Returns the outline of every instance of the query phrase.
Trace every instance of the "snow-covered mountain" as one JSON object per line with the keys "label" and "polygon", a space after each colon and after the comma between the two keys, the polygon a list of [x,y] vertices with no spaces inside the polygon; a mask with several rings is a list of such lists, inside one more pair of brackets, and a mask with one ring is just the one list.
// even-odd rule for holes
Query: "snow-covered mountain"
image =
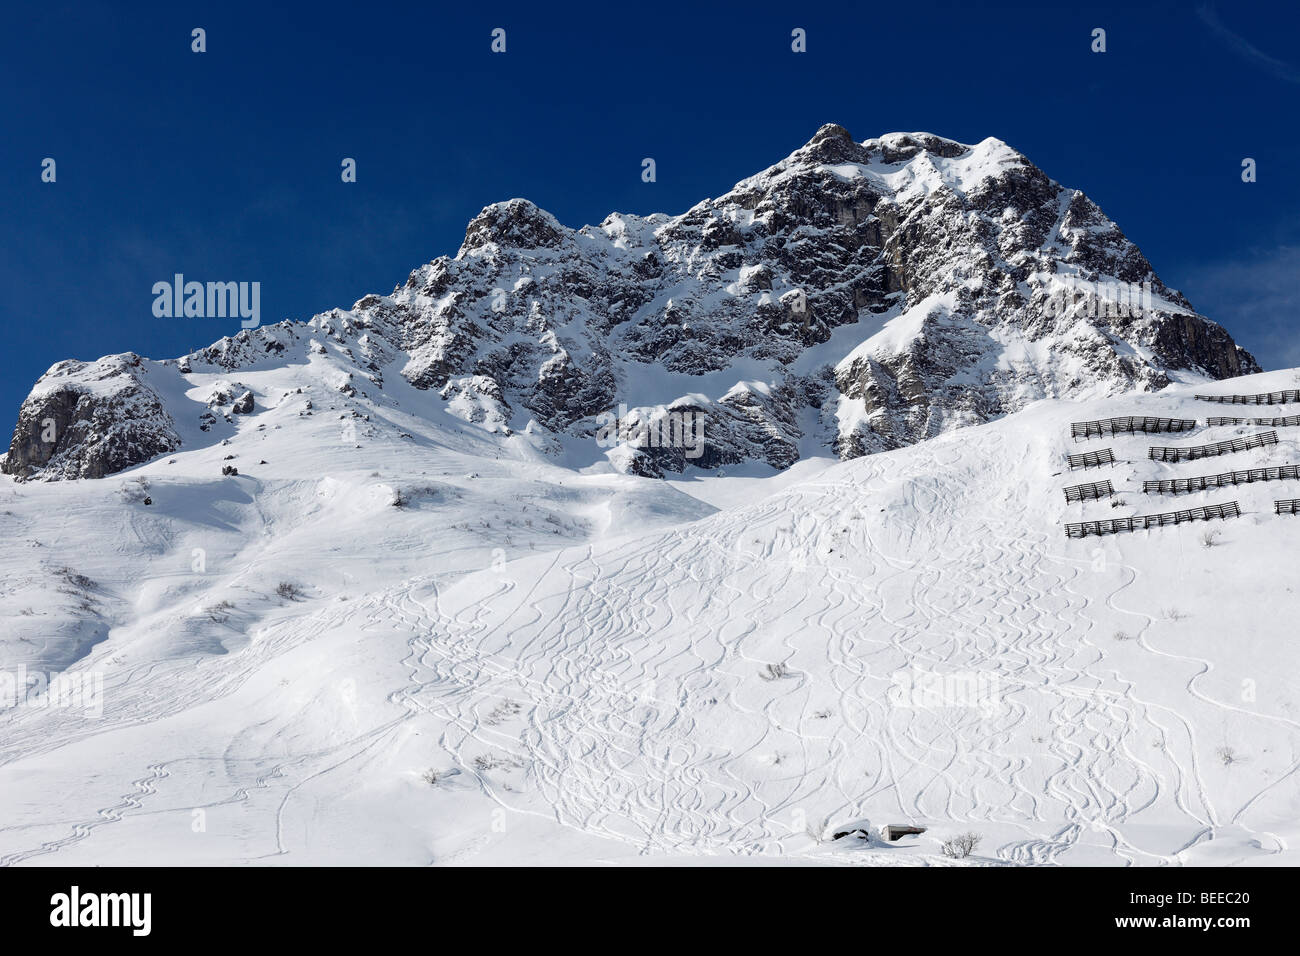
{"label": "snow-covered mountain", "polygon": [[[1157,279],[1142,256],[1082,194],[1060,188],[1007,146],[900,133],[859,144],[828,126],[787,160],[677,218],[617,216],[573,232],[522,199],[489,207],[471,223],[459,254],[418,269],[394,292],[310,319],[249,330],[178,360],[152,361],[133,354],[55,365],[24,403],[0,490],[0,864],[458,864],[733,860],[894,865],[1293,863],[1300,833],[1300,651],[1289,630],[1300,600],[1286,573],[1300,517],[1274,513],[1274,500],[1299,497],[1297,405],[1235,408],[1195,397],[1298,389],[1300,370],[1259,373],[1253,359]],[[601,441],[602,415],[622,402],[633,425],[688,411],[706,416],[703,449]],[[1074,539],[1064,524],[1166,512],[1236,500],[1240,516]],[[1071,422],[1143,415],[1194,422],[1179,433],[1072,440]],[[1148,446],[1213,444],[1270,430],[1279,441],[1196,462],[1154,460]],[[1142,483],[1265,468],[1241,484],[1175,494]],[[1115,494],[1070,502],[1066,486],[1109,480]],[[1105,469],[1071,469],[1069,455],[1111,448]],[[980,845],[958,861],[942,846],[968,832]],[[1108,309],[1111,287],[1128,284],[1140,298]],[[882,840],[892,823],[922,831]]]}
{"label": "snow-covered mountain", "polygon": [[[469,225],[460,251],[418,268],[388,296],[366,295],[351,308],[240,333],[178,360],[152,361],[130,354],[53,366],[25,401],[1,471],[23,478],[98,477],[227,435],[234,401],[249,392],[257,407],[286,400],[263,381],[270,370],[294,366],[361,415],[389,417],[397,379],[436,398],[443,410],[503,439],[524,432],[531,447],[567,463],[654,475],[756,460],[781,469],[804,457],[832,452],[843,458],[903,446],[959,426],[989,421],[1044,397],[1092,397],[1258,371],[1254,359],[1159,279],[1141,253],[1084,193],[1058,185],[1014,149],[992,138],[971,147],[927,133],[892,134],[857,144],[840,126],[828,125],[785,160],[677,216],[611,214],[601,225],[572,230],[523,198],[487,206]],[[622,406],[621,438],[635,437],[637,425],[685,412],[703,417],[705,442],[697,457],[675,444],[652,448],[598,441],[602,415]]]}

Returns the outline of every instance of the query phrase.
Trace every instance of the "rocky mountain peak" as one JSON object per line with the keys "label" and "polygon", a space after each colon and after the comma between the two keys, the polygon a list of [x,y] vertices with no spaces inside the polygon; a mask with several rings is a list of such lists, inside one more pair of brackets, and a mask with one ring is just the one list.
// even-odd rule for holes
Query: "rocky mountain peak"
{"label": "rocky mountain peak", "polygon": [[[318,374],[331,390],[376,412],[395,380],[438,397],[442,412],[495,436],[527,435],[543,453],[649,475],[758,459],[780,469],[806,454],[859,455],[896,447],[1011,413],[1040,398],[1091,397],[1250,373],[1259,366],[1228,334],[1163,284],[1143,254],[1084,193],[1059,185],[1020,153],[993,137],[970,146],[929,133],[891,133],[857,144],[842,126],[827,124],[785,159],[677,216],[610,214],[600,225],[571,230],[531,202],[518,198],[486,206],[469,224],[459,253],[420,266],[390,296],[365,295],[350,309],[238,334],[172,363],[123,364],[122,357],[52,368],[29,397],[2,468],[13,475],[54,478],[105,474],[179,446],[177,427],[209,409],[160,397],[186,393],[185,382],[236,373],[255,394],[257,376]],[[622,405],[639,421],[676,409],[701,418],[706,438],[701,454],[687,459],[680,448],[597,443],[599,417]],[[63,394],[59,421],[94,420],[115,432],[110,456],[84,426],[42,445],[39,426]],[[106,377],[122,385],[113,400],[91,384]]]}
{"label": "rocky mountain peak", "polygon": [[836,162],[859,161],[864,155],[862,147],[854,141],[848,130],[838,124],[828,123],[821,127],[808,143],[793,155],[806,162]]}
{"label": "rocky mountain peak", "polygon": [[553,216],[526,199],[516,198],[487,206],[469,223],[460,256],[471,253],[490,244],[505,248],[558,248],[571,232],[560,224]]}

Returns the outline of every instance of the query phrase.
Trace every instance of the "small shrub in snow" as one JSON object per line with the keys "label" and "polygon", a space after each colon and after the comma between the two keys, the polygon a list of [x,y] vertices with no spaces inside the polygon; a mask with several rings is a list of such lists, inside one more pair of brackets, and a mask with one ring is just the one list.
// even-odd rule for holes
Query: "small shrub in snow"
{"label": "small shrub in snow", "polygon": [[759,675],[762,679],[771,681],[791,676],[787,664],[781,663],[776,664],[767,664],[764,669]]}
{"label": "small shrub in snow", "polygon": [[981,837],[972,831],[954,837],[944,842],[942,846],[942,851],[945,856],[955,859],[963,859],[970,855],[977,847],[981,841]]}
{"label": "small shrub in snow", "polygon": [[1215,546],[1218,542],[1218,538],[1222,535],[1218,529],[1209,529],[1202,532],[1199,539],[1202,546],[1208,548]]}
{"label": "small shrub in snow", "polygon": [[280,582],[276,589],[276,593],[280,598],[292,601],[300,600],[303,596],[303,591],[297,585],[290,582]]}
{"label": "small shrub in snow", "polygon": [[205,612],[214,623],[223,624],[227,622],[230,616],[229,612],[233,610],[235,605],[228,600],[223,600],[205,609]]}
{"label": "small shrub in snow", "polygon": [[1239,759],[1234,748],[1225,745],[1220,747],[1216,750],[1216,755],[1220,759],[1224,766],[1229,766]]}
{"label": "small shrub in snow", "polygon": [[521,711],[521,706],[517,703],[509,700],[505,700],[492,710],[484,719],[484,723],[488,726],[496,726],[518,715]]}
{"label": "small shrub in snow", "polygon": [[1119,630],[1114,633],[1114,639],[1118,641],[1127,641],[1132,639],[1132,636],[1125,631]]}
{"label": "small shrub in snow", "polygon": [[[395,489],[392,505],[399,508],[409,506],[422,499],[435,498],[439,495],[440,491],[438,486],[430,484],[413,485],[403,489]],[[484,527],[490,526],[484,521]]]}
{"label": "small shrub in snow", "polygon": [[57,572],[66,582],[74,588],[85,591],[94,589],[97,586],[93,580],[82,574],[74,572],[71,568],[64,567]]}

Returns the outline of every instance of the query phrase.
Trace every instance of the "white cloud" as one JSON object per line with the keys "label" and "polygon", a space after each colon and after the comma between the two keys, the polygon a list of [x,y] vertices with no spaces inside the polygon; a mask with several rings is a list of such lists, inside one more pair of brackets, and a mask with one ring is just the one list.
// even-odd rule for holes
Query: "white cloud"
{"label": "white cloud", "polygon": [[1217,12],[1211,3],[1200,3],[1196,11],[1198,17],[1232,49],[1242,57],[1251,61],[1280,79],[1293,83],[1300,83],[1300,71],[1291,65],[1260,50],[1244,38],[1228,29],[1219,18]]}

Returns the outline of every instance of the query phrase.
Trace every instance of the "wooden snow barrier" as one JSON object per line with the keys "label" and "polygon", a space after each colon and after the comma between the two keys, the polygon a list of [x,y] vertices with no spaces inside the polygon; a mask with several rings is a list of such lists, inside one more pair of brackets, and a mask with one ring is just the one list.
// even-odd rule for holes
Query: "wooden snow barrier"
{"label": "wooden snow barrier", "polygon": [[1192,420],[1132,416],[1093,421],[1071,423],[1071,437],[1077,441],[1095,436],[1101,437],[1107,434],[1111,435],[1136,432],[1154,433],[1187,431],[1196,428],[1197,420]]}
{"label": "wooden snow barrier", "polygon": [[1090,535],[1102,535],[1179,524],[1190,521],[1231,518],[1240,516],[1238,501],[1205,506],[1179,511],[1151,515],[1124,517],[1065,524],[1065,533],[1072,538],[1081,538]]}
{"label": "wooden snow barrier", "polygon": [[1072,469],[1096,467],[1115,463],[1112,449],[1108,448],[1082,454],[1068,456],[1069,467]]}
{"label": "wooden snow barrier", "polygon": [[1194,395],[1197,400],[1227,404],[1264,405],[1282,404],[1300,401],[1300,390],[1284,390],[1279,392],[1263,393],[1248,395]]}
{"label": "wooden snow barrier", "polygon": [[1275,418],[1253,418],[1211,417],[1207,418],[1207,425],[1248,425],[1278,427],[1287,427],[1300,426],[1300,415]]}
{"label": "wooden snow barrier", "polygon": [[1274,501],[1275,514],[1293,514],[1300,513],[1300,499],[1283,499]]}
{"label": "wooden snow barrier", "polygon": [[1275,444],[1279,441],[1275,430],[1265,433],[1207,445],[1183,447],[1172,447],[1152,446],[1149,450],[1149,458],[1158,461],[1174,462],[1201,459]]}
{"label": "wooden snow barrier", "polygon": [[1097,499],[1115,494],[1110,479],[1102,482],[1087,483],[1066,487],[1064,492],[1067,503],[1092,499]]}
{"label": "wooden snow barrier", "polygon": [[1148,494],[1155,493],[1169,493],[1178,494],[1218,487],[1263,481],[1293,479],[1300,479],[1300,465],[1287,465],[1228,472],[1215,475],[1152,481],[1143,481],[1143,491]]}

